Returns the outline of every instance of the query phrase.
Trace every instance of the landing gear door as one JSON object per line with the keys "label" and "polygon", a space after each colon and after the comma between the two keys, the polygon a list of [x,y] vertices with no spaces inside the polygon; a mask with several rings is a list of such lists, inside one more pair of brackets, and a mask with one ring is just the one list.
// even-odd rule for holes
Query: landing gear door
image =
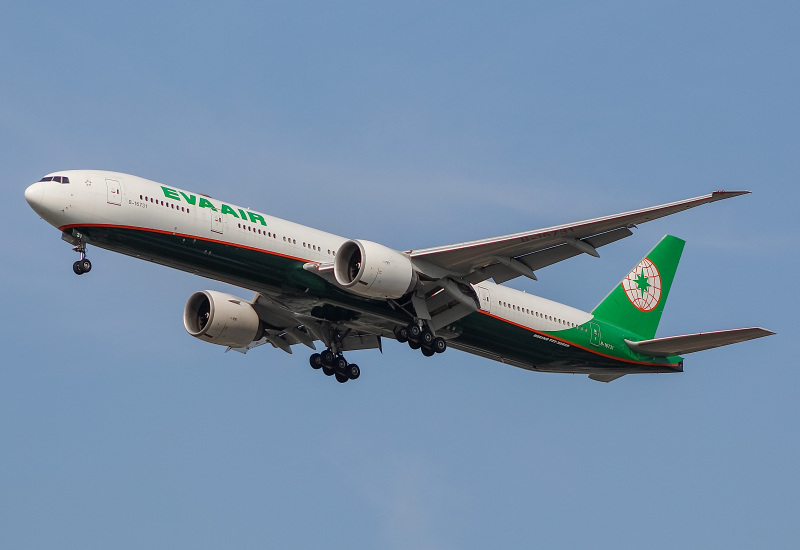
{"label": "landing gear door", "polygon": [[107,189],[107,201],[109,204],[120,205],[122,204],[121,195],[121,190],[120,181],[111,179],[106,179]]}
{"label": "landing gear door", "polygon": [[223,233],[223,218],[221,212],[212,211],[211,224],[211,231],[221,234]]}

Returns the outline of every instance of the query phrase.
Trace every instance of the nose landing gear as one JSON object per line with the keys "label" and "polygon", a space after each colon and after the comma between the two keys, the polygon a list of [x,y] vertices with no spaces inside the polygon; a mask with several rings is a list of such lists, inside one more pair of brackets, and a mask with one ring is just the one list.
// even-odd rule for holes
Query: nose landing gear
{"label": "nose landing gear", "polygon": [[73,267],[74,274],[81,275],[90,271],[91,271],[92,265],[90,261],[86,257],[86,246],[85,241],[82,241],[72,249],[75,251],[80,253],[80,260],[74,262]]}

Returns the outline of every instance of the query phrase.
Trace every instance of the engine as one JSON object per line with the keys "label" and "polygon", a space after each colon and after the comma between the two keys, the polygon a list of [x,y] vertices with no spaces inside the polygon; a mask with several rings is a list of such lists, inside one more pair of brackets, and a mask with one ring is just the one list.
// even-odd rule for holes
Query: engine
{"label": "engine", "polygon": [[337,251],[334,266],[334,273],[337,283],[355,294],[375,298],[399,298],[417,286],[418,277],[410,259],[407,255],[374,242],[359,240],[351,240],[344,243]]}
{"label": "engine", "polygon": [[249,303],[232,295],[211,290],[205,290],[194,293],[187,302],[184,311],[184,326],[189,334],[204,341],[220,345],[238,348],[246,346],[255,340],[260,339],[262,335],[262,328],[258,314]]}

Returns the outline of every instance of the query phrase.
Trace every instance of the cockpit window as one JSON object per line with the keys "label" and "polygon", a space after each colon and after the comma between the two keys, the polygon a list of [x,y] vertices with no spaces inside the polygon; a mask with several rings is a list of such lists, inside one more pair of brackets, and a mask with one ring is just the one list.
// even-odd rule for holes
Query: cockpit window
{"label": "cockpit window", "polygon": [[62,183],[66,184],[70,183],[68,177],[64,176],[63,178],[62,176]]}
{"label": "cockpit window", "polygon": [[61,183],[62,179],[63,178],[59,176],[55,176],[54,178],[53,176],[53,181]]}
{"label": "cockpit window", "polygon": [[53,179],[53,177],[45,177],[41,179],[40,182],[52,181]]}
{"label": "cockpit window", "polygon": [[66,184],[70,183],[69,178],[65,176],[47,176],[49,177],[44,177],[40,180],[38,181],[42,182],[53,181],[61,183]]}

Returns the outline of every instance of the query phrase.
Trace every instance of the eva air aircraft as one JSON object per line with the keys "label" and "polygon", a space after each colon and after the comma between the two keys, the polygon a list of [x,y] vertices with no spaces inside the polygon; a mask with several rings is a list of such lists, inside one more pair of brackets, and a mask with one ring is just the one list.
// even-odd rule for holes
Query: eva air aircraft
{"label": "eva air aircraft", "polygon": [[584,374],[606,383],[627,374],[680,372],[684,369],[681,355],[774,334],[760,327],[655,338],[656,332],[685,242],[666,235],[590,313],[503,286],[505,282],[521,276],[536,280],[535,271],[581,254],[598,255],[597,249],[631,235],[634,226],[697,206],[747,193],[718,191],[708,195],[629,212],[493,238],[432,248],[398,251],[368,240],[351,240],[198,194],[122,173],[92,170],[53,172],[25,190],[26,201],[46,221],[58,229],[81,257],[72,267],[79,276],[92,270],[85,250],[92,245],[242,287],[256,293],[250,300],[208,289],[190,295],[183,314],[185,328],[193,337],[243,353],[265,343],[291,354],[298,343],[317,351],[310,356],[310,366],[342,382],[359,378],[360,368],[344,358],[344,352],[382,347],[382,338],[395,339],[428,356],[453,348],[529,370]]}

